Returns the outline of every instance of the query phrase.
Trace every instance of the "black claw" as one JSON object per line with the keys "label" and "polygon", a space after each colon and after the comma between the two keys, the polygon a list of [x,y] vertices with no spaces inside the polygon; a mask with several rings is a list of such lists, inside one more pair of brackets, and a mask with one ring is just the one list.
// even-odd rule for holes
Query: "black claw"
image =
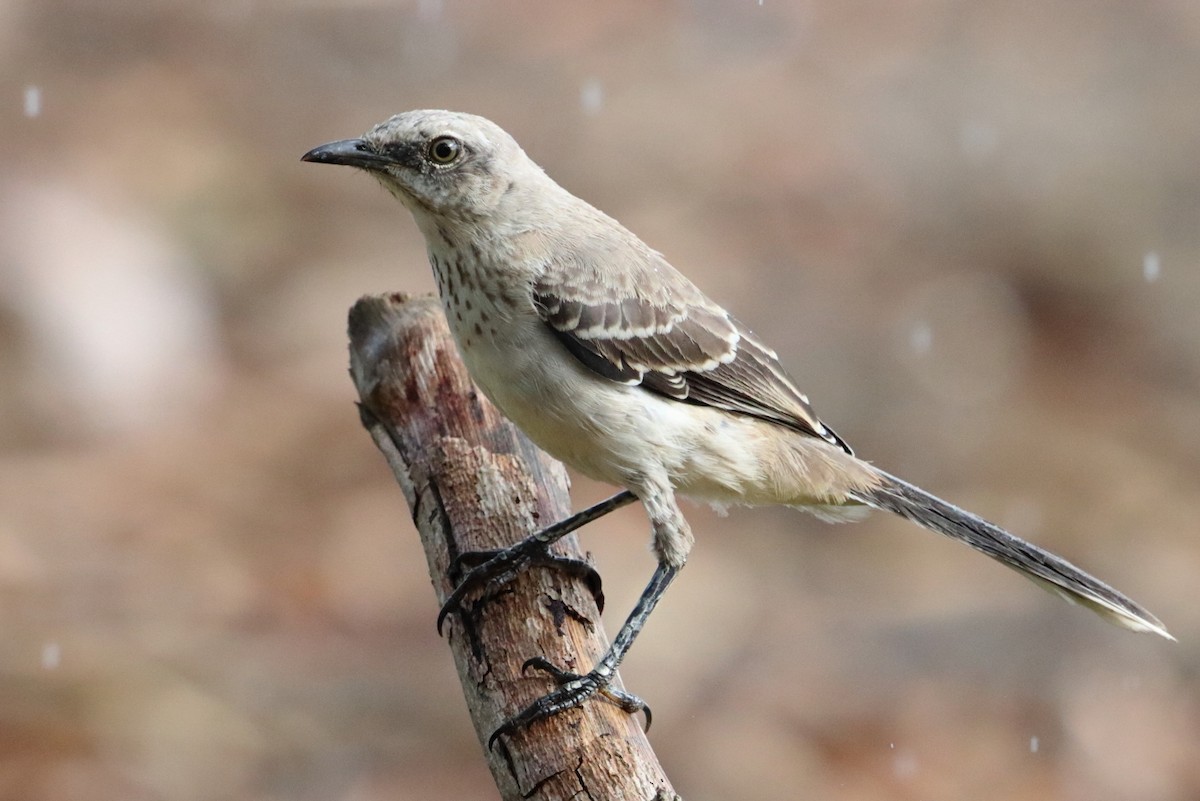
{"label": "black claw", "polygon": [[437,620],[437,630],[440,637],[443,633],[444,621],[451,612],[461,612],[463,600],[473,590],[492,582],[504,583],[506,574],[513,577],[522,565],[524,553],[519,549],[519,545],[511,548],[493,551],[480,551],[461,554],[453,560],[448,570],[449,575],[454,575],[461,570],[464,563],[478,559],[482,562],[471,569],[460,581],[441,607]]}
{"label": "black claw", "polygon": [[495,730],[490,735],[487,743],[487,747],[489,751],[493,750],[497,741],[499,740],[501,736],[511,734],[516,728],[510,721],[503,724]]}
{"label": "black claw", "polygon": [[644,731],[649,731],[652,719],[652,714],[649,706],[638,696],[622,690],[618,690],[609,686],[600,688],[600,693],[604,695],[611,701],[628,714],[635,715],[639,712],[643,713],[645,720]]}
{"label": "black claw", "polygon": [[444,603],[439,611],[436,623],[437,632],[439,636],[443,636],[443,629],[445,620],[451,612],[462,612],[462,602],[468,593],[474,586],[469,580],[463,580],[458,585]]}
{"label": "black claw", "polygon": [[636,500],[631,491],[625,490],[534,534],[517,544],[504,549],[467,552],[458,555],[451,562],[447,573],[456,578],[469,563],[472,567],[457,585],[438,612],[437,633],[442,634],[445,618],[452,612],[462,612],[462,600],[469,591],[492,582],[504,583],[530,563],[553,565],[586,582],[600,612],[604,607],[604,597],[600,576],[591,565],[584,561],[553,555],[548,549],[552,543],[580,527]]}
{"label": "black claw", "polygon": [[598,611],[603,612],[604,597],[600,575],[591,565],[584,561],[552,554],[545,547],[532,547],[522,543],[507,549],[469,552],[461,554],[452,561],[447,573],[453,576],[469,563],[476,563],[462,578],[440,609],[437,620],[437,630],[440,637],[443,632],[445,619],[453,612],[461,612],[464,599],[470,592],[491,583],[502,584],[512,579],[526,566],[535,564],[554,567],[585,582],[597,605]]}
{"label": "black claw", "polygon": [[605,596],[602,587],[602,582],[600,574],[589,564],[585,563],[587,569],[582,577],[586,584],[589,591],[593,598],[599,613],[603,613],[605,606]]}
{"label": "black claw", "polygon": [[543,657],[538,656],[528,659],[522,664],[521,673],[525,674],[529,668],[535,668],[552,676],[559,684],[580,678],[579,674],[571,673],[563,670],[554,665]]}
{"label": "black claw", "polygon": [[450,599],[440,608],[436,623],[436,627],[439,637],[443,636],[443,628],[445,619],[451,611],[457,611],[460,606],[456,603],[452,605]]}

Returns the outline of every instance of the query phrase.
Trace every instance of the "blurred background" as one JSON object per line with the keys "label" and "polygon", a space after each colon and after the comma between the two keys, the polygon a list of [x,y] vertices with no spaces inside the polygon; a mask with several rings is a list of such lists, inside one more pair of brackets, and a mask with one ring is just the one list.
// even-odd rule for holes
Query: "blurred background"
{"label": "blurred background", "polygon": [[[789,510],[688,511],[699,540],[692,559],[626,662],[624,680],[655,707],[652,741],[685,799],[1162,799],[1200,798],[1200,542],[1200,5],[1193,2],[786,2],[782,0],[559,3],[2,0],[0,10],[0,795],[2,799],[224,800],[494,798],[446,647],[434,634],[435,600],[403,498],[357,419],[346,369],[345,311],[361,293],[433,290],[421,240],[407,213],[365,176],[299,162],[310,146],[355,135],[400,109],[447,106],[496,119],[561,183],[624,222],[773,344],[823,417],[865,457],[1068,557],[1146,604],[1179,636],[1179,644],[1121,631],[1060,602],[978,555],[892,518],[836,528]],[[583,533],[606,582],[613,631],[653,570],[641,511],[627,509]],[[577,507],[610,491],[578,479]]]}

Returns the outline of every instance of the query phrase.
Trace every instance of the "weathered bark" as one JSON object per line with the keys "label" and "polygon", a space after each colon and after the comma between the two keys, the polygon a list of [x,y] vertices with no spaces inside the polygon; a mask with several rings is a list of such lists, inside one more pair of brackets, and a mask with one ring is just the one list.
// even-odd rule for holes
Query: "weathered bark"
{"label": "weathered bark", "polygon": [[[408,501],[423,544],[438,602],[442,603],[454,587],[446,571],[458,553],[507,546],[571,513],[565,469],[529,442],[474,388],[457,354],[439,305],[432,299],[396,295],[362,298],[350,312],[351,372],[359,394],[362,421],[385,456]],[[447,618],[447,633],[473,723],[503,799],[631,799],[674,798],[674,793],[637,720],[601,698],[532,726],[486,750],[487,737],[506,719],[554,687],[550,678],[535,671],[520,675],[524,660],[539,655],[566,669],[585,672],[601,657],[608,644],[593,597],[584,583],[549,567],[525,570],[492,601],[466,606],[468,613]],[[583,559],[574,534],[553,546],[556,553]]]}

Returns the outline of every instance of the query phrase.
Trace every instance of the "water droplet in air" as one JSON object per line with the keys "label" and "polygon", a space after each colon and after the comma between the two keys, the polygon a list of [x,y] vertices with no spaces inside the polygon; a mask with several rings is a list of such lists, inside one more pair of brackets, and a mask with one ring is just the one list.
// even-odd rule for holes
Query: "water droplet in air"
{"label": "water droplet in air", "polygon": [[585,82],[581,88],[580,97],[581,106],[584,112],[590,115],[594,115],[599,113],[603,106],[604,98],[603,87],[599,80],[592,79]]}
{"label": "water droplet in air", "polygon": [[1143,262],[1143,277],[1146,282],[1153,282],[1158,279],[1161,269],[1161,263],[1159,255],[1156,251],[1149,251],[1144,255]]}
{"label": "water droplet in air", "polygon": [[44,670],[53,670],[59,667],[61,663],[61,648],[59,644],[55,642],[48,642],[43,646],[41,656],[41,664]]}
{"label": "water droplet in air", "polygon": [[23,108],[25,116],[30,118],[34,118],[39,116],[41,112],[41,90],[39,86],[30,85],[25,87],[23,97]]}
{"label": "water droplet in air", "polygon": [[931,348],[933,334],[931,326],[927,323],[922,321],[917,323],[910,332],[910,344],[914,352],[921,354],[927,354]]}

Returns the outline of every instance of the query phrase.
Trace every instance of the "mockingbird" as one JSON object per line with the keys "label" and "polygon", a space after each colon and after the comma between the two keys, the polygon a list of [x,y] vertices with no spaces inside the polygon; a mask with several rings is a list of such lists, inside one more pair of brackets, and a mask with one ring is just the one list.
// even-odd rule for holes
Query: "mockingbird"
{"label": "mockingbird", "polygon": [[854,456],[849,446],[821,420],[781,366],[776,353],[621,224],[559,186],[498,126],[482,117],[440,110],[418,110],[395,115],[358,138],[323,144],[302,157],[306,161],[354,166],[370,173],[410,211],[424,237],[442,302],[463,360],[478,387],[539,446],[578,471],[627,491],[494,555],[470,571],[442,610],[438,628],[470,587],[543,558],[548,542],[637,497],[650,519],[658,568],[604,657],[587,675],[568,674],[537,657],[526,663],[554,675],[559,687],[506,722],[489,741],[604,692],[632,711],[643,707],[639,699],[608,687],[615,670],[662,594],[686,561],[694,537],[675,500],[679,494],[721,504],[779,504],[797,507],[829,520],[850,520],[873,508],[888,510],[981,551],[1069,601],[1085,606],[1119,626],[1172,638],[1160,621],[1140,605],[1065,561]]}

